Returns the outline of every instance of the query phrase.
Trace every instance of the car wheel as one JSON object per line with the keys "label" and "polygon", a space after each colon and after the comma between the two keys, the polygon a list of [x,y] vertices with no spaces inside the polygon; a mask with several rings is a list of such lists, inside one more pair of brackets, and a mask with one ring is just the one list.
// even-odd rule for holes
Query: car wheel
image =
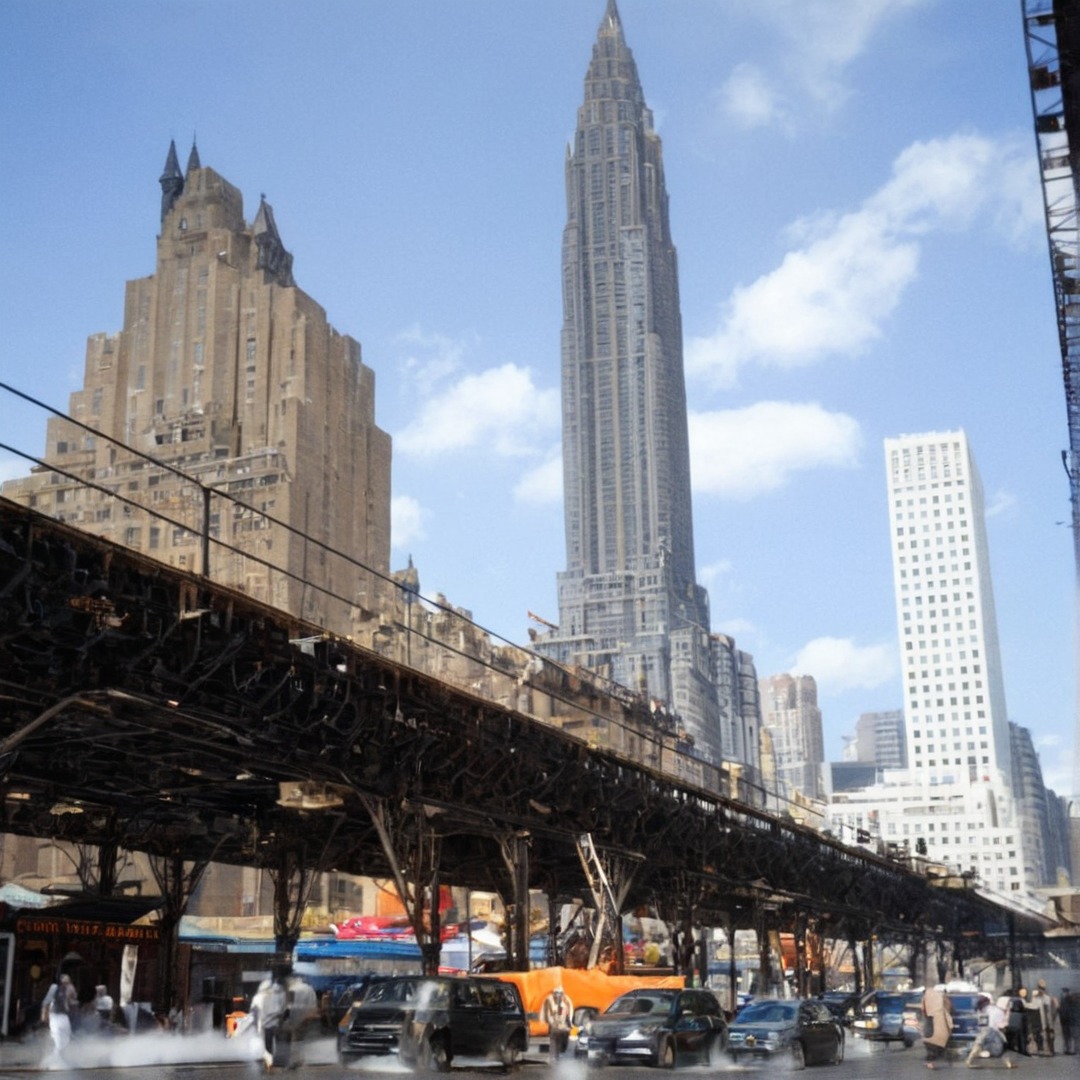
{"label": "car wheel", "polygon": [[800,1070],[805,1068],[806,1064],[804,1047],[800,1041],[796,1040],[791,1044],[792,1064],[794,1069]]}
{"label": "car wheel", "polygon": [[450,1054],[445,1039],[439,1037],[434,1039],[427,1039],[422,1045],[420,1056],[421,1067],[428,1071],[443,1072],[449,1071],[450,1065]]}
{"label": "car wheel", "polygon": [[659,1046],[656,1057],[656,1063],[659,1068],[666,1069],[673,1069],[675,1065],[675,1048],[673,1040],[665,1038]]}
{"label": "car wheel", "polygon": [[516,1042],[507,1044],[501,1049],[500,1059],[504,1071],[509,1072],[513,1070],[520,1064],[521,1056],[521,1047]]}
{"label": "car wheel", "polygon": [[832,1059],[832,1064],[840,1064],[844,1060],[845,1048],[845,1041],[842,1035],[838,1039],[833,1058]]}

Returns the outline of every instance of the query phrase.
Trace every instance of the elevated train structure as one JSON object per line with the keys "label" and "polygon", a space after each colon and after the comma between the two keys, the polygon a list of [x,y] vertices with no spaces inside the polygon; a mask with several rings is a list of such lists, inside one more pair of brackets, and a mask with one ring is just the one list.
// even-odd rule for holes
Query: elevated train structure
{"label": "elevated train structure", "polygon": [[[1077,647],[1080,651],[1080,4],[1075,0],[1021,0],[1038,163],[1042,188],[1063,379],[1068,446],[1062,450],[1062,462],[1068,478],[1075,573],[1074,596]],[[1080,785],[1080,654],[1078,650],[1074,673],[1078,693],[1073,748],[1073,786]]]}
{"label": "elevated train structure", "polygon": [[[693,929],[701,926],[816,935],[850,943],[900,940],[961,965],[971,955],[1021,965],[1026,950],[1037,949],[1049,919],[998,904],[961,879],[932,881],[902,865],[754,807],[713,784],[695,783],[656,762],[590,742],[574,731],[458,687],[261,604],[239,593],[0,499],[0,831],[95,846],[102,855],[99,882],[109,888],[108,858],[119,850],[144,851],[163,868],[165,922],[174,927],[199,873],[210,861],[266,868],[275,882],[275,935],[282,950],[295,944],[312,875],[330,869],[396,881],[430,966],[438,964],[438,912],[427,901],[445,883],[500,893],[513,914],[507,950],[512,966],[528,967],[528,893],[542,890],[552,902],[585,896],[612,928],[620,913],[650,905],[674,928],[683,971],[694,965]],[[596,722],[624,725],[628,745],[653,743],[628,697],[599,700],[597,684],[587,683],[576,708]],[[545,689],[564,709],[573,703],[575,674],[567,672],[565,686]],[[810,971],[795,973],[808,987]]]}

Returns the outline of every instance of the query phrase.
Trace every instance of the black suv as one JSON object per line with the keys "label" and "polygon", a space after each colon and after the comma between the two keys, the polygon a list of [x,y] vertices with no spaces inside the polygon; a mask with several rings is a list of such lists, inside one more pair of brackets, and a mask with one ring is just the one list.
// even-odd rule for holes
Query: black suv
{"label": "black suv", "polygon": [[338,1030],[338,1053],[343,1062],[364,1056],[396,1054],[403,1063],[437,1071],[447,1071],[455,1058],[497,1059],[507,1070],[517,1064],[528,1045],[528,1025],[521,999],[514,985],[486,979],[464,977],[395,977],[373,985],[363,1001],[353,1006],[342,1020]]}

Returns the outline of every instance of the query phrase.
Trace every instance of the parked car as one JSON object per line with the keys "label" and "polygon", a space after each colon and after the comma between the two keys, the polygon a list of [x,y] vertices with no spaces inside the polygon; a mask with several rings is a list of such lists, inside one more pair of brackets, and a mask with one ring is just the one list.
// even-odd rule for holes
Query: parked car
{"label": "parked car", "polygon": [[699,989],[651,988],[630,990],[612,1002],[604,1012],[585,1021],[579,1031],[574,1055],[596,1065],[619,1061],[644,1063],[667,1068],[690,1060],[708,1062],[726,1045],[727,1026],[718,999],[710,991]]}
{"label": "parked car", "polygon": [[948,1045],[958,1045],[966,1049],[977,1036],[980,1026],[988,1022],[987,1012],[978,1010],[979,1000],[988,996],[979,992],[965,992],[948,991],[952,1009],[953,1026]]}
{"label": "parked car", "polygon": [[483,978],[430,978],[423,981],[415,1006],[403,1029],[400,1059],[408,1065],[418,1065],[425,1070],[447,1071],[454,1060],[462,1058],[498,1060],[507,1071],[517,1066],[528,1047],[529,1033],[527,1017],[517,987],[510,983]]}
{"label": "parked car", "polygon": [[379,1056],[396,1054],[400,1051],[401,1034],[405,1019],[413,1011],[422,979],[418,977],[392,977],[370,986],[362,1000],[351,1005],[339,1022],[337,1038],[339,1059],[345,1062],[365,1056]]}
{"label": "parked car", "polygon": [[922,991],[889,991],[875,990],[864,995],[858,1005],[850,1026],[854,1037],[873,1042],[900,1042],[905,1049],[914,1045],[921,1037],[920,1014]]}
{"label": "parked car", "polygon": [[402,1063],[437,1071],[446,1071],[457,1057],[495,1059],[508,1069],[517,1063],[528,1047],[528,1025],[520,997],[514,985],[476,977],[390,977],[370,986],[363,1000],[351,1006],[338,1027],[338,1056],[344,1063],[366,1056],[397,1055]]}
{"label": "parked car", "polygon": [[795,1068],[819,1062],[838,1063],[843,1060],[845,1047],[845,1031],[823,1002],[816,1001],[767,999],[753,1002],[742,1010],[728,1031],[728,1050],[733,1061],[737,1063],[741,1058],[750,1057],[774,1059],[785,1056],[790,1058]]}
{"label": "parked car", "polygon": [[827,1007],[837,1020],[846,1026],[850,1026],[858,1011],[862,995],[848,991],[828,991],[820,995],[818,999]]}
{"label": "parked car", "polygon": [[353,1005],[362,1001],[372,986],[389,978],[387,975],[369,973],[356,978],[336,982],[326,990],[324,1009],[329,1027],[336,1029],[345,1015]]}

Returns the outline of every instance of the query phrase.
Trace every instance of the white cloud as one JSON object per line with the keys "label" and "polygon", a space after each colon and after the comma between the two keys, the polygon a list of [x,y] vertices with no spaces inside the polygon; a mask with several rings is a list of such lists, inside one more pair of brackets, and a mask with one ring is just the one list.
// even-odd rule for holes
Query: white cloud
{"label": "white cloud", "polygon": [[515,500],[519,502],[539,505],[560,504],[563,496],[563,471],[561,454],[557,453],[551,459],[524,474],[515,486],[513,492]]}
{"label": "white cloud", "polygon": [[987,519],[1001,515],[1008,515],[1017,505],[1017,500],[1014,494],[1005,490],[996,491],[985,507],[985,515]]}
{"label": "white cloud", "polygon": [[709,590],[723,579],[730,577],[734,568],[730,559],[721,559],[719,561],[698,567],[698,582]]}
{"label": "white cloud", "polygon": [[860,646],[850,639],[823,637],[808,642],[798,653],[790,673],[812,675],[820,689],[832,693],[840,693],[854,689],[874,689],[887,683],[896,676],[898,666],[895,644]]}
{"label": "white cloud", "polygon": [[[925,2],[925,0],[846,0],[841,5],[834,0],[770,0],[769,3],[752,2],[747,8],[750,13],[768,24],[786,42],[779,52],[784,58],[784,74],[768,73],[767,78],[774,84],[782,80],[792,84],[792,91],[784,96],[792,100],[810,101],[830,112],[838,108],[848,99],[849,91],[843,80],[845,68],[864,53],[879,30],[886,22]],[[776,119],[780,114],[775,112],[771,118]]]}
{"label": "white cloud", "polygon": [[429,512],[424,510],[416,499],[411,496],[402,495],[391,498],[391,546],[395,549],[402,549],[413,543],[426,539],[424,524]]}
{"label": "white cloud", "polygon": [[724,113],[743,129],[750,129],[769,125],[784,114],[774,83],[760,67],[748,62],[744,62],[736,66],[716,95],[719,104]]}
{"label": "white cloud", "polygon": [[425,391],[460,369],[465,348],[464,343],[443,335],[424,331],[418,324],[414,325],[396,336],[395,341],[409,350],[401,364],[406,370]]}
{"label": "white cloud", "polygon": [[718,621],[713,619],[714,629],[735,639],[744,648],[746,640],[758,633],[758,626],[751,620],[744,617],[729,617]]}
{"label": "white cloud", "polygon": [[910,145],[895,159],[892,178],[853,212],[797,221],[788,232],[800,246],[789,252],[778,267],[751,284],[737,287],[722,307],[720,322],[713,334],[691,339],[687,348],[687,370],[721,388],[734,384],[741,366],[752,363],[785,369],[811,365],[829,354],[860,355],[877,337],[917,274],[922,238],[932,231],[961,228],[985,219],[1005,222],[1017,216],[1019,199],[1030,215],[1030,191],[1017,183],[1019,147],[972,134]]}
{"label": "white cloud", "polygon": [[741,409],[689,414],[692,479],[695,492],[731,498],[746,498],[785,486],[797,472],[818,468],[855,467],[862,437],[858,423],[846,414],[829,412],[816,403],[773,402],[760,402]]}
{"label": "white cloud", "polygon": [[560,417],[559,390],[537,388],[529,370],[509,363],[477,374],[469,374],[425,401],[413,421],[393,437],[395,450],[408,454],[426,456],[481,446],[499,456],[517,456],[535,453],[538,441],[549,439],[552,429],[557,430]]}

